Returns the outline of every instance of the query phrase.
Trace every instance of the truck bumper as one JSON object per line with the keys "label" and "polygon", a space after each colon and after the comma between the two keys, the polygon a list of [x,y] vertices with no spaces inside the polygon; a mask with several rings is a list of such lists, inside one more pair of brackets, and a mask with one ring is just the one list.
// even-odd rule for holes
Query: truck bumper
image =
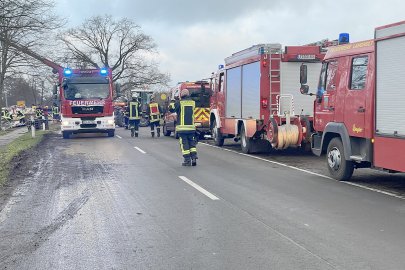
{"label": "truck bumper", "polygon": [[98,133],[98,132],[102,133],[111,131],[115,130],[115,125],[114,116],[102,117],[97,117],[93,120],[89,120],[80,118],[66,118],[62,116],[61,119],[61,131],[67,131],[73,133]]}
{"label": "truck bumper", "polygon": [[210,131],[209,122],[195,122],[195,124],[197,132],[201,133],[205,133],[206,134],[210,133]]}

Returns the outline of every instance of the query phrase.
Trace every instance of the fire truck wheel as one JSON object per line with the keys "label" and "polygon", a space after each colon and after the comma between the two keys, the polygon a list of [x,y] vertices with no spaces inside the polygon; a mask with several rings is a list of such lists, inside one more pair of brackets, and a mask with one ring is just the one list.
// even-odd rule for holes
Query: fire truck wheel
{"label": "fire truck wheel", "polygon": [[344,148],[341,139],[336,137],[331,140],[328,146],[326,158],[327,163],[330,174],[336,179],[342,181],[350,179],[353,173],[354,165],[352,161],[345,159]]}
{"label": "fire truck wheel", "polygon": [[70,133],[66,131],[64,131],[62,132],[63,138],[64,139],[69,139],[70,137]]}
{"label": "fire truck wheel", "polygon": [[163,128],[163,132],[164,136],[170,136],[171,135],[171,131],[166,129],[168,128],[167,127],[165,122],[164,121]]}
{"label": "fire truck wheel", "polygon": [[217,128],[217,125],[215,120],[213,126],[213,127],[211,131],[212,137],[216,146],[223,146],[224,142],[224,139],[221,133],[219,128]]}
{"label": "fire truck wheel", "polygon": [[246,127],[242,126],[241,131],[241,144],[242,152],[246,154],[252,153],[252,148],[253,144],[252,139],[247,137],[246,134],[245,128]]}

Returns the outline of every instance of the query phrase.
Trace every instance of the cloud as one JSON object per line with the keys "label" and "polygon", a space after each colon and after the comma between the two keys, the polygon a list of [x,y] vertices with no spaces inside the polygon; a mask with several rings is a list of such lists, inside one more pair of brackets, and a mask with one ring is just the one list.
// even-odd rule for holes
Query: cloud
{"label": "cloud", "polygon": [[320,2],[316,0],[297,1],[277,0],[241,0],[229,1],[208,0],[204,1],[164,0],[145,1],[137,0],[123,0],[119,1],[93,0],[80,1],[76,0],[62,0],[57,3],[60,10],[65,14],[70,14],[72,25],[77,25],[89,16],[103,14],[111,14],[116,17],[126,17],[133,20],[140,25],[145,33],[152,36],[158,46],[159,54],[155,55],[155,59],[160,65],[162,72],[169,72],[172,76],[172,82],[206,78],[225,58],[233,53],[259,43],[272,43],[276,42],[286,45],[302,45],[326,38],[333,39],[337,38],[339,33],[346,32],[350,33],[352,42],[372,38],[375,27],[394,22],[403,20],[403,12],[405,5],[401,0],[370,1],[362,0],[356,1],[348,0]]}

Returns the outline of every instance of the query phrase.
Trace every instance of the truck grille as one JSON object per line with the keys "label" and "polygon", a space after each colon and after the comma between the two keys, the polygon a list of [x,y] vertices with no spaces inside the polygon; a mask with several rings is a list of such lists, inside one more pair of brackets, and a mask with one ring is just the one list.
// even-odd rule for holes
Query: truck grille
{"label": "truck grille", "polygon": [[75,114],[99,114],[103,113],[104,106],[75,106],[73,107],[72,108],[72,113]]}
{"label": "truck grille", "polygon": [[83,128],[93,128],[97,127],[97,124],[81,124],[80,127]]}

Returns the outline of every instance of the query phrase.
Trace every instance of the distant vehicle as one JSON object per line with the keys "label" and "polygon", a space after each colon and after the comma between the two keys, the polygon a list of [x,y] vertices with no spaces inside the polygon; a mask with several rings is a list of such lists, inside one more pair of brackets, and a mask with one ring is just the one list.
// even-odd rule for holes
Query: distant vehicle
{"label": "distant vehicle", "polygon": [[[352,175],[354,168],[374,168],[381,169],[391,172],[405,172],[405,96],[404,92],[405,78],[405,21],[376,28],[375,39],[332,47],[328,51],[322,64],[322,68],[320,73],[318,89],[314,103],[314,131],[311,142],[313,152],[318,156],[325,153],[329,171],[334,178],[341,180],[348,180]],[[301,90],[302,94],[308,94],[310,88],[306,85],[308,75],[307,68],[304,64],[301,68]]]}
{"label": "distant vehicle", "polygon": [[[212,95],[212,91],[208,81],[197,81],[193,82],[186,82],[180,83],[176,86],[170,90],[170,99],[172,104],[176,100],[181,100],[180,94],[183,89],[189,89],[191,99],[195,101],[196,106],[194,111],[195,117],[194,122],[196,127],[196,131],[199,138],[203,139],[205,135],[210,133],[209,118],[210,108],[210,99]],[[164,117],[163,132],[165,136],[170,136],[172,132],[176,134],[175,129],[177,122],[177,114],[171,112],[167,110]],[[177,138],[177,135],[174,136]]]}

